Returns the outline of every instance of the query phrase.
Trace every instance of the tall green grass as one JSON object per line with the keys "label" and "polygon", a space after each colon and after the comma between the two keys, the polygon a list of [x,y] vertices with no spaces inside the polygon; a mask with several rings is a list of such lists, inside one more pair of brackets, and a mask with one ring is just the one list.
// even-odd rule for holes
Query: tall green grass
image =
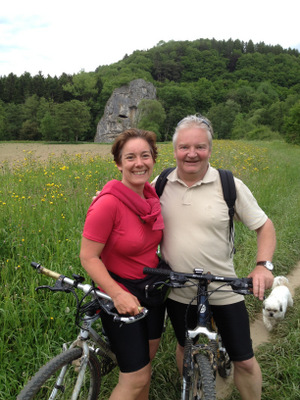
{"label": "tall green grass", "polygon": [[[0,176],[0,320],[1,324],[0,339],[0,400],[12,400],[32,374],[49,359],[60,351],[62,342],[73,340],[77,332],[74,323],[74,300],[71,296],[59,293],[35,292],[36,286],[50,283],[48,278],[37,274],[30,267],[30,261],[37,261],[49,268],[67,275],[74,273],[85,275],[78,257],[82,230],[87,209],[96,190],[108,180],[121,177],[110,156],[103,158],[87,154],[72,156],[66,154],[60,158],[50,155],[46,162],[37,161],[32,152],[26,152],[23,159],[11,165],[2,162]],[[278,240],[274,261],[277,275],[287,274],[300,258],[300,215],[300,184],[299,148],[282,143],[215,141],[211,162],[213,166],[230,169],[250,187],[260,204],[274,222]],[[161,399],[161,393],[167,393],[170,400],[179,398],[180,383],[175,364],[175,341],[169,324],[154,364],[153,382],[150,399]],[[254,233],[237,224],[236,229],[236,267],[240,276],[247,275],[254,265],[256,242]],[[153,176],[167,166],[175,165],[171,144],[159,144],[160,153]],[[108,397],[117,376],[116,371],[104,381],[104,396]],[[252,315],[261,309],[261,303],[252,299],[247,304]]]}

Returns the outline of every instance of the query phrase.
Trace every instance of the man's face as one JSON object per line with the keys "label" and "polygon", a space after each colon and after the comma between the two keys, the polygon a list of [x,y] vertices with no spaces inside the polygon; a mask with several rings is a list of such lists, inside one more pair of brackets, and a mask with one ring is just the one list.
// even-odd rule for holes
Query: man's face
{"label": "man's face", "polygon": [[192,127],[190,128],[183,129],[178,132],[177,140],[174,153],[177,163],[179,178],[184,181],[195,182],[202,179],[207,171],[211,154],[207,132],[205,130],[198,127]]}

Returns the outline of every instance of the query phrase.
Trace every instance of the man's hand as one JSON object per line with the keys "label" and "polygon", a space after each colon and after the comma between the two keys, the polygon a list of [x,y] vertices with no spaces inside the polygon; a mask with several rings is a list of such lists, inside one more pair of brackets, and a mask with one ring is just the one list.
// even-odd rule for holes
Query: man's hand
{"label": "man's hand", "polygon": [[260,301],[264,300],[264,294],[265,290],[271,288],[273,283],[274,278],[272,272],[267,269],[263,266],[256,266],[256,267],[251,273],[248,277],[251,277],[253,280],[253,292],[254,296],[258,297]]}
{"label": "man's hand", "polygon": [[101,193],[101,191],[97,191],[95,196],[92,197],[92,200],[95,200],[97,196]]}

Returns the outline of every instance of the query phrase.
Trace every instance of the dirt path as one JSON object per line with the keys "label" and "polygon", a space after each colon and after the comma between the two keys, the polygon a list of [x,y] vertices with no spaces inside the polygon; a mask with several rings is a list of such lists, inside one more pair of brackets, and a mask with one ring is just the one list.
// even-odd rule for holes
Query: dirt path
{"label": "dirt path", "polygon": [[[270,337],[269,333],[265,327],[262,320],[262,314],[260,314],[258,318],[252,323],[250,327],[254,350],[260,345],[269,341]],[[217,376],[217,399],[223,399],[230,395],[232,391],[233,385],[233,379],[232,375],[225,380]],[[289,286],[292,296],[294,295],[295,291],[300,285],[300,263],[298,263],[294,270],[287,276],[289,280]]]}
{"label": "dirt path", "polygon": [[11,142],[13,143],[0,143],[0,163],[5,161],[12,163],[23,160],[27,157],[29,152],[34,158],[42,161],[47,160],[49,156],[59,157],[65,154],[71,155],[82,154],[106,156],[110,154],[111,145],[94,143],[74,144],[46,144],[37,142],[35,143]]}

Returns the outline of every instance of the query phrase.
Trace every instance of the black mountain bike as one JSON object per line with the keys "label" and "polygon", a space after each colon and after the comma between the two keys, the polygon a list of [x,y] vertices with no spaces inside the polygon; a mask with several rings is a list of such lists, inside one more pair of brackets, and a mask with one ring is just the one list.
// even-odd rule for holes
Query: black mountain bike
{"label": "black mountain bike", "polygon": [[[40,273],[56,279],[55,286],[40,286],[35,290],[46,289],[56,292],[72,293],[76,297],[77,305],[76,323],[80,329],[78,337],[71,343],[64,343],[62,352],[41,368],[26,385],[17,397],[17,400],[52,400],[56,399],[75,400],[95,400],[100,399],[99,395],[101,382],[101,377],[107,374],[117,365],[116,358],[109,345],[104,334],[99,334],[91,327],[100,317],[100,313],[105,312],[114,316],[114,320],[122,324],[133,323],[147,315],[147,309],[141,307],[141,312],[135,316],[122,316],[118,314],[110,297],[101,292],[91,285],[83,283],[84,278],[75,274],[72,279],[45,268],[34,262],[30,264]],[[84,296],[79,300],[75,290],[83,290]]]}
{"label": "black mountain bike", "polygon": [[209,282],[219,282],[223,284],[216,290],[228,290],[245,295],[252,294],[252,278],[236,278],[220,276],[215,276],[209,273],[204,274],[203,269],[195,269],[193,273],[182,273],[165,270],[148,268],[144,268],[144,274],[169,276],[169,283],[157,282],[157,286],[163,283],[173,288],[182,288],[188,284],[197,286],[197,294],[196,298],[197,302],[198,313],[197,317],[198,321],[197,325],[194,329],[190,330],[186,328],[186,336],[184,350],[182,392],[181,400],[216,400],[216,383],[215,379],[217,370],[221,377],[225,378],[229,376],[231,372],[231,362],[213,320],[208,300],[211,293],[207,290]]}

